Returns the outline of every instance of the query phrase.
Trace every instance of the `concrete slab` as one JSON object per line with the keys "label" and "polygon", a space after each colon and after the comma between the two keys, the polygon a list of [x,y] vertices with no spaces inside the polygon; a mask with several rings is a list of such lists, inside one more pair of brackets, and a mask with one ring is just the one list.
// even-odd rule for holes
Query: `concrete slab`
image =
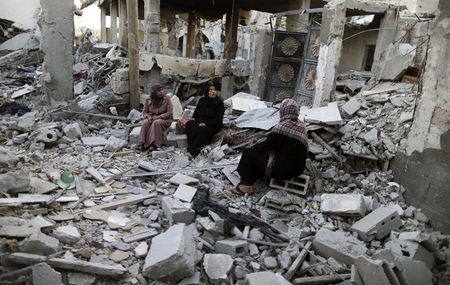
{"label": "concrete slab", "polygon": [[174,184],[177,185],[186,184],[184,185],[190,184],[194,184],[199,183],[199,180],[195,178],[179,173],[178,173],[169,179],[169,183],[170,182]]}
{"label": "concrete slab", "polygon": [[320,208],[321,212],[327,214],[331,214],[345,216],[352,216],[356,215],[363,216],[366,211],[365,203],[362,195],[358,194],[321,194],[321,204]]}
{"label": "concrete slab", "polygon": [[56,271],[46,263],[41,263],[33,265],[32,270],[33,285],[62,285],[62,278],[61,273],[60,273]]}
{"label": "concrete slab", "polygon": [[232,257],[236,257],[242,255],[244,255],[248,253],[248,242],[244,240],[220,240],[222,241],[217,241],[215,244],[215,249],[216,253],[220,253],[229,255]]}
{"label": "concrete slab", "polygon": [[182,184],[180,185],[179,185],[175,193],[174,192],[174,197],[182,201],[184,201],[190,203],[195,195],[197,191],[197,189],[193,187],[186,185]]}
{"label": "concrete slab", "polygon": [[379,239],[384,237],[388,235],[393,230],[395,230],[402,226],[402,222],[399,215],[396,207],[392,206],[387,207],[384,206],[377,208],[377,209],[358,221],[352,225],[351,229],[358,233],[358,236],[365,241],[369,241],[375,238]]}
{"label": "concrete slab", "polygon": [[419,261],[406,257],[396,257],[395,260],[395,264],[398,270],[397,274],[402,281],[407,285],[429,285],[433,284],[432,279],[433,279],[433,275],[429,268],[423,262]]}
{"label": "concrete slab", "polygon": [[292,284],[279,274],[276,274],[272,272],[266,271],[262,272],[258,272],[249,274],[246,275],[246,280],[248,285],[292,285]]}
{"label": "concrete slab", "polygon": [[328,105],[324,107],[320,107],[314,108],[309,109],[305,107],[301,107],[300,110],[299,119],[305,122],[314,123],[323,123],[329,125],[338,125],[342,124],[342,118],[339,112],[339,110],[336,102],[331,102],[333,103],[328,103]]}
{"label": "concrete slab", "polygon": [[195,213],[192,209],[190,203],[184,203],[176,199],[168,197],[163,197],[161,201],[161,206],[165,215],[169,221],[170,225],[181,223],[189,224],[195,222]]}

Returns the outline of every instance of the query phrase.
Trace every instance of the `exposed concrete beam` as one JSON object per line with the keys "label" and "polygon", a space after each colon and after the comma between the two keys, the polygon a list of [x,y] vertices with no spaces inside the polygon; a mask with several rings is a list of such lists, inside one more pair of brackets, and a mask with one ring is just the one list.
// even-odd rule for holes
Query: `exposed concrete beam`
{"label": "exposed concrete beam", "polygon": [[128,26],[127,7],[126,0],[119,0],[119,45],[124,48],[128,49]]}
{"label": "exposed concrete beam", "polygon": [[232,5],[231,3],[230,9],[226,16],[225,38],[224,51],[224,59],[234,59],[236,55],[237,49],[237,34],[239,18],[239,8],[237,0],[232,0]]}
{"label": "exposed concrete beam", "polygon": [[110,32],[110,37],[111,43],[115,43],[114,44],[118,43],[117,32],[117,27],[118,7],[118,0],[110,0],[110,25],[111,23]]}
{"label": "exposed concrete beam", "polygon": [[320,50],[317,68],[317,75],[315,93],[313,105],[315,107],[320,107],[324,102],[329,102],[331,94],[335,91],[336,74],[342,50],[342,41],[346,19],[346,0],[334,0],[325,5],[322,15],[322,22],[320,34]]}
{"label": "exposed concrete beam", "polygon": [[139,70],[139,48],[138,33],[139,29],[138,14],[138,0],[127,0],[128,27],[128,47],[129,69],[130,95],[130,108],[134,109],[139,110],[140,100]]}
{"label": "exposed concrete beam", "polygon": [[101,26],[100,37],[102,42],[106,42],[107,41],[106,32],[106,10],[105,8],[101,8],[101,18],[100,16]]}
{"label": "exposed concrete beam", "polygon": [[160,0],[144,0],[144,12],[145,10],[144,19],[145,20],[144,27],[144,46],[143,44],[144,51],[154,53],[158,53],[160,49]]}
{"label": "exposed concrete beam", "polygon": [[295,0],[297,1],[293,1],[292,8],[295,9],[301,9],[303,12],[298,14],[288,15],[286,18],[286,30],[292,32],[307,32],[308,28],[308,21],[309,17],[307,13],[305,15],[304,11],[305,11],[310,8],[310,0]]}
{"label": "exposed concrete beam", "polygon": [[189,11],[188,20],[188,26],[187,43],[187,47],[186,56],[192,59],[195,55],[195,45],[196,29],[196,25],[197,19],[194,11],[190,12]]}

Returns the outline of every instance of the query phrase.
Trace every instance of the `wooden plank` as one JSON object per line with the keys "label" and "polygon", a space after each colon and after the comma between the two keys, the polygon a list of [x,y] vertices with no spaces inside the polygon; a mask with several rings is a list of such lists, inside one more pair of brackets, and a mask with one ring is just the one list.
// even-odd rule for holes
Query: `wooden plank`
{"label": "wooden plank", "polygon": [[224,53],[224,59],[233,59],[236,57],[237,47],[237,35],[239,16],[239,8],[237,0],[232,0],[230,8],[226,15],[226,19]]}
{"label": "wooden plank", "polygon": [[187,46],[186,57],[190,58],[194,58],[195,56],[195,47],[196,27],[196,23],[197,19],[194,11],[190,11],[188,15],[188,25],[187,42]]}
{"label": "wooden plank", "polygon": [[114,266],[98,263],[89,262],[80,260],[71,260],[59,258],[53,258],[47,259],[47,257],[39,255],[24,253],[12,253],[7,257],[9,261],[20,264],[26,264],[26,265],[39,263],[41,262],[45,262],[53,268],[57,268],[88,273],[101,275],[110,277],[123,275],[127,270],[120,265],[114,265]]}
{"label": "wooden plank", "polygon": [[332,284],[337,283],[350,279],[351,275],[352,274],[343,274],[337,275],[339,274],[336,275],[322,276],[306,277],[298,278],[293,281],[293,285],[313,285],[328,284]]}
{"label": "wooden plank", "polygon": [[302,264],[307,256],[312,245],[311,241],[308,241],[302,250],[292,264],[285,275],[284,276],[289,282],[293,277],[295,273],[296,273],[298,269]]}

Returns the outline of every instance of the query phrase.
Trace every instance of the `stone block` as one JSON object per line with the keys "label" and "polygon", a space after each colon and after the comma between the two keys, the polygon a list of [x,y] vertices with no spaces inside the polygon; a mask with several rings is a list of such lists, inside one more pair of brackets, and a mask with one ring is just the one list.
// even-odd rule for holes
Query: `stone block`
{"label": "stone block", "polygon": [[368,241],[372,240],[374,238],[380,239],[388,235],[392,231],[397,229],[402,226],[402,222],[397,210],[396,207],[387,207],[383,206],[378,208],[358,221],[352,225],[351,229],[357,232],[359,237],[363,240]]}
{"label": "stone block", "polygon": [[430,269],[432,269],[434,264],[434,255],[417,242],[405,240],[394,239],[386,245],[389,247],[393,253],[399,256],[406,257],[416,260],[421,261]]}
{"label": "stone block", "polygon": [[129,84],[128,69],[126,68],[120,68],[122,69],[117,69],[115,73],[112,74],[110,83],[113,91],[116,94],[124,94],[129,92]]}
{"label": "stone block", "polygon": [[263,271],[265,272],[259,272],[248,274],[246,276],[246,280],[248,285],[292,285],[292,284],[279,274],[276,274],[272,272],[268,271]]}
{"label": "stone block", "polygon": [[91,146],[103,146],[107,144],[107,140],[103,137],[82,137],[82,141],[84,145]]}
{"label": "stone block", "polygon": [[139,127],[134,127],[130,133],[129,135],[129,139],[128,140],[130,145],[137,144],[138,144],[139,140],[140,133],[141,129],[140,125]]}
{"label": "stone block", "polygon": [[193,275],[195,271],[195,257],[196,251],[191,232],[184,224],[179,224],[172,226],[165,232],[156,236],[152,240],[152,244],[149,252],[147,255],[143,268],[143,275],[151,279],[171,282],[175,283],[186,277]]}
{"label": "stone block", "polygon": [[191,208],[191,203],[184,203],[176,199],[168,197],[162,197],[162,208],[165,215],[169,221],[170,225],[181,223],[189,224],[195,221],[195,212]]}
{"label": "stone block", "polygon": [[271,178],[269,186],[278,189],[287,191],[289,193],[296,195],[302,195],[302,196],[306,195],[306,194],[308,187],[310,177],[306,175],[303,174],[299,176],[288,180],[280,180]]}
{"label": "stone block", "polygon": [[72,244],[77,242],[81,237],[80,233],[79,233],[77,228],[71,225],[66,225],[68,226],[63,226],[56,228],[53,232],[53,236],[56,238],[60,241],[64,243]]}
{"label": "stone block", "polygon": [[30,192],[31,189],[29,173],[24,170],[19,171],[9,172],[4,174],[0,174],[0,187],[1,191],[11,194],[19,193],[24,192]]}
{"label": "stone block", "polygon": [[199,183],[199,180],[196,178],[191,177],[180,173],[178,173],[171,177],[169,181],[170,182],[176,185],[185,184],[190,184]]}
{"label": "stone block", "polygon": [[177,198],[182,201],[188,202],[190,203],[195,195],[197,191],[197,189],[193,187],[186,185],[183,184],[179,185],[175,193],[174,192],[174,197]]}
{"label": "stone block", "polygon": [[429,268],[423,262],[419,261],[406,257],[395,257],[395,263],[397,270],[397,275],[402,282],[402,285],[429,285],[433,284],[432,279],[433,279],[433,275]]}
{"label": "stone block", "polygon": [[62,285],[62,278],[60,273],[56,271],[46,263],[43,263],[45,262],[33,265],[32,270],[32,277],[33,281],[32,284],[35,285]]}
{"label": "stone block", "polygon": [[11,152],[6,149],[0,147],[0,167],[6,167],[17,164],[18,161],[19,163],[19,157],[18,159],[17,155],[12,152]]}
{"label": "stone block", "polygon": [[152,158],[155,159],[167,159],[169,155],[170,154],[166,151],[152,151]]}
{"label": "stone block", "polygon": [[391,274],[392,272],[388,264],[381,260],[373,260],[363,256],[359,256],[355,261],[355,266],[362,280],[364,285],[396,284],[399,284],[397,278]]}
{"label": "stone block", "polygon": [[218,253],[227,254],[234,258],[235,257],[244,255],[248,253],[248,242],[243,240],[220,240],[222,241],[217,241],[215,244],[215,252]]}
{"label": "stone block", "polygon": [[65,126],[63,130],[64,131],[64,135],[72,139],[80,139],[82,136],[82,131],[78,123],[73,123]]}
{"label": "stone block", "polygon": [[108,151],[113,152],[117,151],[121,149],[127,144],[127,140],[120,139],[113,136],[110,136],[105,145],[104,150]]}
{"label": "stone block", "polygon": [[342,110],[344,111],[346,115],[351,116],[353,116],[361,107],[361,103],[355,98],[351,98],[349,101],[342,106]]}
{"label": "stone block", "polygon": [[35,232],[29,237],[22,241],[19,245],[20,251],[27,253],[37,254],[44,255],[48,255],[57,252],[59,245],[58,239],[52,237],[40,232]]}
{"label": "stone block", "polygon": [[336,231],[334,232],[322,227],[316,234],[312,244],[313,244],[313,249],[322,256],[327,258],[332,257],[337,260],[348,265],[354,264],[354,259],[366,253],[367,248],[363,242],[352,236],[347,234],[342,231]]}
{"label": "stone block", "polygon": [[223,254],[205,254],[203,262],[203,266],[206,274],[208,277],[211,284],[220,284],[227,283],[229,274],[233,266],[234,261],[229,255]]}
{"label": "stone block", "polygon": [[321,197],[321,212],[327,214],[333,214],[337,215],[346,216],[358,215],[363,216],[366,211],[365,202],[362,195],[358,194],[323,194]]}

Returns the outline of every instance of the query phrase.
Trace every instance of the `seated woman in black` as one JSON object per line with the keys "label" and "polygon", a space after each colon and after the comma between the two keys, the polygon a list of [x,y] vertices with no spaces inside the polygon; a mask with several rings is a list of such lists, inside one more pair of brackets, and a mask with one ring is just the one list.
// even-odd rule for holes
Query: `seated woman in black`
{"label": "seated woman in black", "polygon": [[308,147],[307,132],[303,123],[298,119],[299,113],[299,108],[296,102],[291,99],[285,99],[282,103],[280,109],[280,121],[272,130],[265,141],[243,151],[237,170],[241,177],[241,180],[237,187],[230,190],[234,193],[239,195],[255,193],[252,184],[259,179],[266,177],[270,177],[284,180],[299,176],[304,170]]}
{"label": "seated woman in black", "polygon": [[199,101],[193,115],[193,120],[187,122],[185,127],[187,136],[188,150],[191,155],[195,157],[200,153],[201,148],[211,143],[213,136],[222,129],[224,110],[224,104],[221,98],[217,96],[216,90],[215,86],[211,84],[208,89],[206,96],[202,97]]}

